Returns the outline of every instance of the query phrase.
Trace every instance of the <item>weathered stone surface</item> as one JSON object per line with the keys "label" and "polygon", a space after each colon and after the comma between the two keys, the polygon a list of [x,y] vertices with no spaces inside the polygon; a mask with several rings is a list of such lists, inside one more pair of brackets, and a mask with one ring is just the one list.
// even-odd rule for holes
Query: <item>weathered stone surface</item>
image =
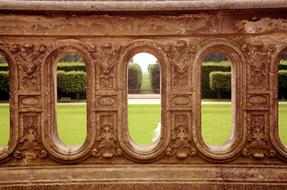
{"label": "weathered stone surface", "polygon": [[[286,167],[287,157],[287,147],[281,143],[278,132],[277,93],[277,82],[278,63],[283,53],[287,51],[287,2],[282,0],[268,1],[251,1],[140,1],[136,2],[116,1],[67,2],[63,1],[0,1],[0,52],[6,55],[9,62],[10,77],[11,136],[8,146],[0,149],[0,189],[67,189],[71,188],[128,189],[185,189],[189,188],[206,189],[287,189]],[[148,52],[157,57],[161,66],[161,91],[162,111],[161,136],[158,142],[148,147],[143,147],[135,144],[129,138],[127,122],[127,61],[135,54],[140,52]],[[200,98],[201,64],[206,55],[215,51],[223,53],[232,61],[234,83],[232,90],[234,95],[233,138],[221,147],[213,147],[206,144],[201,135],[201,102]],[[88,78],[87,101],[87,139],[80,147],[70,147],[62,143],[57,135],[55,118],[55,72],[54,67],[59,57],[75,51],[85,60]]]}

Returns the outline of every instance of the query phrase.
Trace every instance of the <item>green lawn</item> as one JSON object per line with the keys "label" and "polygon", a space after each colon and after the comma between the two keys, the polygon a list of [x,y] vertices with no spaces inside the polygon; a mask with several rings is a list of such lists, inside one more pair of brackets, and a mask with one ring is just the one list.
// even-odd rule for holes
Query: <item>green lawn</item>
{"label": "green lawn", "polygon": [[[203,137],[208,144],[222,144],[228,139],[231,129],[231,109],[230,105],[216,105],[204,104],[202,107],[202,125]],[[86,119],[85,112],[85,105],[58,105],[58,127],[59,135],[63,142],[70,145],[80,144],[84,141],[86,134],[86,127],[85,123]],[[159,105],[129,105],[129,115],[128,119],[129,127],[129,131],[133,140],[139,144],[150,144],[153,135],[153,131],[160,120],[160,109]],[[8,141],[9,128],[8,127],[9,120],[8,113],[8,106],[2,105],[0,107],[0,148],[6,145]],[[287,144],[287,105],[280,105],[279,110],[280,136],[284,144]]]}
{"label": "green lawn", "polygon": [[128,110],[128,120],[129,132],[132,139],[138,144],[148,144],[152,143],[153,131],[157,126],[160,121],[160,105],[129,105]]}

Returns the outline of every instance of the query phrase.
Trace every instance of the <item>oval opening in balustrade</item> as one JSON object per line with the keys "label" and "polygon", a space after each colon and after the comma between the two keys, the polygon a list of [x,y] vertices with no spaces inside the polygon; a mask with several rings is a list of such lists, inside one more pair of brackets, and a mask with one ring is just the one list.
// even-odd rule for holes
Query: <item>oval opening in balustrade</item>
{"label": "oval opening in balustrade", "polygon": [[3,147],[7,146],[9,141],[10,125],[10,118],[9,99],[9,66],[6,58],[4,53],[0,51],[0,148]]}
{"label": "oval opening in balustrade", "polygon": [[233,137],[233,112],[234,112],[232,104],[235,95],[231,91],[233,85],[232,74],[232,65],[229,59],[223,54],[218,52],[214,52],[209,54],[205,57],[201,67],[201,123],[202,137],[206,144],[211,146],[218,147],[222,147],[218,145],[225,145],[229,144]]}
{"label": "oval opening in balustrade", "polygon": [[138,145],[150,145],[154,143],[159,139],[161,132],[161,115],[160,86],[161,82],[160,78],[160,64],[158,60],[154,55],[147,53],[142,52],[136,54],[129,60],[128,67],[128,126],[129,134],[133,142],[134,142]]}
{"label": "oval opening in balustrade", "polygon": [[76,53],[69,53],[64,56],[58,61],[57,66],[57,100],[58,100],[56,112],[57,128],[58,135],[62,142],[67,145],[73,146],[82,144],[85,140],[86,136],[87,110],[86,105],[86,82],[87,84],[86,66],[82,58]]}
{"label": "oval opening in balustrade", "polygon": [[280,61],[278,69],[278,114],[279,136],[282,143],[283,144],[286,146],[287,144],[287,118],[286,120],[287,113],[287,106],[286,102],[287,96],[287,51],[284,55],[283,53],[282,59]]}

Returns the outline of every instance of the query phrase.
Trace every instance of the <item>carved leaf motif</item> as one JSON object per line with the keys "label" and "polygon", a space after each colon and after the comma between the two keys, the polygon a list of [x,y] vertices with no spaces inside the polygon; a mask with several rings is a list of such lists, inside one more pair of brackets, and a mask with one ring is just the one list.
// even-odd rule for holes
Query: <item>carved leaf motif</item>
{"label": "carved leaf motif", "polygon": [[193,58],[194,57],[196,48],[188,41],[184,40],[179,40],[174,43],[169,43],[164,45],[163,48],[170,60],[171,64],[175,65],[180,72],[181,72],[186,69],[190,62],[192,62]]}
{"label": "carved leaf motif", "polygon": [[96,136],[96,141],[97,143],[95,148],[91,151],[91,155],[95,157],[97,157],[101,156],[104,158],[111,158],[114,156],[119,156],[122,154],[122,150],[119,147],[117,137],[113,127],[114,123],[114,120],[113,115],[101,115],[100,118],[100,128],[97,138]]}
{"label": "carved leaf motif", "polygon": [[248,129],[247,144],[245,148],[243,149],[242,154],[244,156],[248,156],[252,155],[253,157],[257,159],[261,159],[265,157],[274,157],[276,154],[275,150],[271,147],[270,140],[268,136],[265,132],[266,131],[265,127],[266,123],[264,114],[253,114],[248,117]]}
{"label": "carved leaf motif", "polygon": [[174,122],[175,127],[172,132],[171,142],[169,146],[166,150],[166,154],[170,156],[176,155],[175,156],[180,159],[184,159],[188,157],[186,156],[193,156],[197,154],[196,150],[193,146],[191,138],[188,129],[188,116],[184,114],[179,114],[175,115],[175,124]]}
{"label": "carved leaf motif", "polygon": [[38,157],[42,159],[47,157],[47,152],[42,148],[41,141],[40,137],[38,133],[38,129],[39,119],[37,115],[31,115],[27,116],[23,116],[23,127],[24,131],[23,135],[20,139],[18,148],[17,149],[14,153],[14,158],[19,159],[23,158],[25,163],[27,164],[30,160],[34,160]]}
{"label": "carved leaf motif", "polygon": [[248,65],[249,63],[249,68],[247,73],[248,75],[248,88],[251,89],[261,89],[268,88],[268,71],[269,73],[268,66],[269,62],[270,64],[272,53],[274,50],[274,46],[272,45],[267,46],[260,42],[257,42],[252,44],[247,45],[247,44],[243,45],[242,50],[247,53],[245,53],[245,55]]}
{"label": "carved leaf motif", "polygon": [[36,46],[33,44],[26,44],[22,45],[18,44],[14,44],[9,48],[11,52],[15,55],[15,58],[19,66],[19,83],[20,90],[31,90],[38,91],[40,87],[40,70],[39,66],[41,62],[44,58],[44,56],[47,51],[47,47],[43,45],[40,45]]}
{"label": "carved leaf motif", "polygon": [[115,78],[114,73],[114,69],[113,69],[118,62],[122,48],[122,46],[110,43],[105,43],[107,44],[92,45],[88,48],[91,55],[94,59],[96,63],[98,63],[100,71],[100,85],[102,88],[111,89],[114,87],[114,82]]}
{"label": "carved leaf motif", "polygon": [[163,45],[162,48],[168,56],[170,63],[173,67],[172,68],[172,87],[175,88],[185,88],[185,87],[188,83],[188,74],[187,70],[188,67],[192,62],[194,58],[196,50],[195,46],[192,45],[189,41],[183,40],[179,40],[179,41],[168,43]]}

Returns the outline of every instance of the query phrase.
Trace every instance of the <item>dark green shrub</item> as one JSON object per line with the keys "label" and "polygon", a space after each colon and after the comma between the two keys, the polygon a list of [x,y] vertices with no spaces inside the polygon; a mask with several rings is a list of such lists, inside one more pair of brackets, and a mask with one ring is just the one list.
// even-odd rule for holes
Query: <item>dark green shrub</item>
{"label": "dark green shrub", "polygon": [[279,70],[287,70],[287,61],[283,60],[285,61],[281,60],[279,66]]}
{"label": "dark green shrub", "polygon": [[3,100],[8,100],[9,96],[9,73],[6,71],[0,71],[0,99]]}
{"label": "dark green shrub", "polygon": [[150,75],[151,86],[155,93],[159,93],[160,91],[160,64],[158,63],[156,64],[150,64],[148,67],[149,77]]}
{"label": "dark green shrub", "polygon": [[201,76],[202,74],[201,85],[201,97],[204,98],[216,98],[218,97],[218,93],[210,88],[210,73],[214,71],[230,72],[231,70],[231,65],[230,63],[225,61],[226,62],[206,62],[202,64],[202,71]]}
{"label": "dark green shrub", "polygon": [[[81,62],[61,62],[57,64],[57,70],[68,71],[86,71],[86,67],[85,63]],[[0,71],[8,71],[8,64],[6,63],[0,63]]]}
{"label": "dark green shrub", "polygon": [[66,62],[61,62],[57,64],[57,70],[60,70],[68,72],[69,71],[86,71],[86,67],[85,63],[81,62],[70,62],[64,63]]}
{"label": "dark green shrub", "polygon": [[8,65],[7,63],[0,63],[0,71],[8,71],[9,70]]}
{"label": "dark green shrub", "polygon": [[142,78],[142,72],[141,67],[137,64],[129,64],[128,67],[128,85],[129,93],[139,93],[141,88]]}
{"label": "dark green shrub", "polygon": [[218,95],[217,98],[220,99],[222,93],[230,93],[231,91],[231,72],[230,72],[215,71],[210,73],[210,88],[215,91],[216,91]]}
{"label": "dark green shrub", "polygon": [[283,71],[279,71],[278,86],[278,94],[279,98],[284,99],[287,97],[287,70],[281,70]]}
{"label": "dark green shrub", "polygon": [[85,95],[86,91],[86,73],[82,71],[72,71],[66,72],[62,71],[58,71],[57,74],[57,86],[59,95],[67,95],[76,96],[77,99],[81,98],[80,97]]}

